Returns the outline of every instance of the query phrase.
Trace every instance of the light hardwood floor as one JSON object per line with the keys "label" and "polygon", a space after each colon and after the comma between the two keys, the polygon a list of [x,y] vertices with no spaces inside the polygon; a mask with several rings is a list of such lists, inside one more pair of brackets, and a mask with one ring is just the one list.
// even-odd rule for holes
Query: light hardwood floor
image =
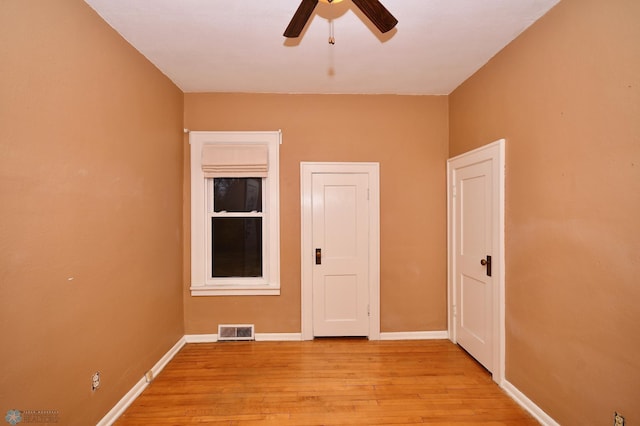
{"label": "light hardwood floor", "polygon": [[305,342],[242,342],[186,345],[121,417],[115,425],[184,425],[198,423],[220,425],[336,425],[435,424],[538,425],[536,421],[504,393],[491,379],[490,374],[457,346],[448,341],[370,341],[363,339],[317,339]]}

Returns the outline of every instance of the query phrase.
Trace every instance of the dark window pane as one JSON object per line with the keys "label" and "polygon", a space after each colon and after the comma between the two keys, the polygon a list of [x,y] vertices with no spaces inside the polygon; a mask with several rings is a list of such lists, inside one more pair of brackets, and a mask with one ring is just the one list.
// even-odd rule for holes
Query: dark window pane
{"label": "dark window pane", "polygon": [[262,218],[212,218],[212,278],[229,277],[262,277]]}
{"label": "dark window pane", "polygon": [[262,178],[214,178],[214,211],[241,212],[262,211]]}

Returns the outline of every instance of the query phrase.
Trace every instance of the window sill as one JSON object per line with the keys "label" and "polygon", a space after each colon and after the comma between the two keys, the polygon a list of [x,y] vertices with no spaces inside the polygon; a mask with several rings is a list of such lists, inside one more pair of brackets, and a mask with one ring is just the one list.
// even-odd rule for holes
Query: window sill
{"label": "window sill", "polygon": [[191,296],[272,296],[280,296],[280,288],[268,287],[264,286],[260,287],[254,287],[246,288],[235,286],[192,286],[190,288],[191,292]]}

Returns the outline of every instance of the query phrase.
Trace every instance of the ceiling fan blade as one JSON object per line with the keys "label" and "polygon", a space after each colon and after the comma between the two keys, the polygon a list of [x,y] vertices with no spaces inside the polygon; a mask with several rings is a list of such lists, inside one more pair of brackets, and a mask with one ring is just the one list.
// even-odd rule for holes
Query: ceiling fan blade
{"label": "ceiling fan blade", "polygon": [[396,18],[377,0],[352,0],[355,5],[361,10],[382,33],[386,33],[395,27],[398,22]]}
{"label": "ceiling fan blade", "polygon": [[294,38],[299,36],[304,28],[319,0],[302,0],[298,8],[285,31],[283,35],[289,38]]}

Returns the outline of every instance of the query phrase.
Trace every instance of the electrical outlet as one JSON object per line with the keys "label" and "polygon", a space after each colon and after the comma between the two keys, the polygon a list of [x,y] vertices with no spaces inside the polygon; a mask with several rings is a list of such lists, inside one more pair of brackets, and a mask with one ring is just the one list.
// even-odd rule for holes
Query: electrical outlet
{"label": "electrical outlet", "polygon": [[91,378],[92,382],[92,391],[96,391],[100,385],[100,372],[95,372],[92,376]]}
{"label": "electrical outlet", "polygon": [[623,416],[616,412],[614,414],[614,426],[624,426],[625,422],[625,420]]}

